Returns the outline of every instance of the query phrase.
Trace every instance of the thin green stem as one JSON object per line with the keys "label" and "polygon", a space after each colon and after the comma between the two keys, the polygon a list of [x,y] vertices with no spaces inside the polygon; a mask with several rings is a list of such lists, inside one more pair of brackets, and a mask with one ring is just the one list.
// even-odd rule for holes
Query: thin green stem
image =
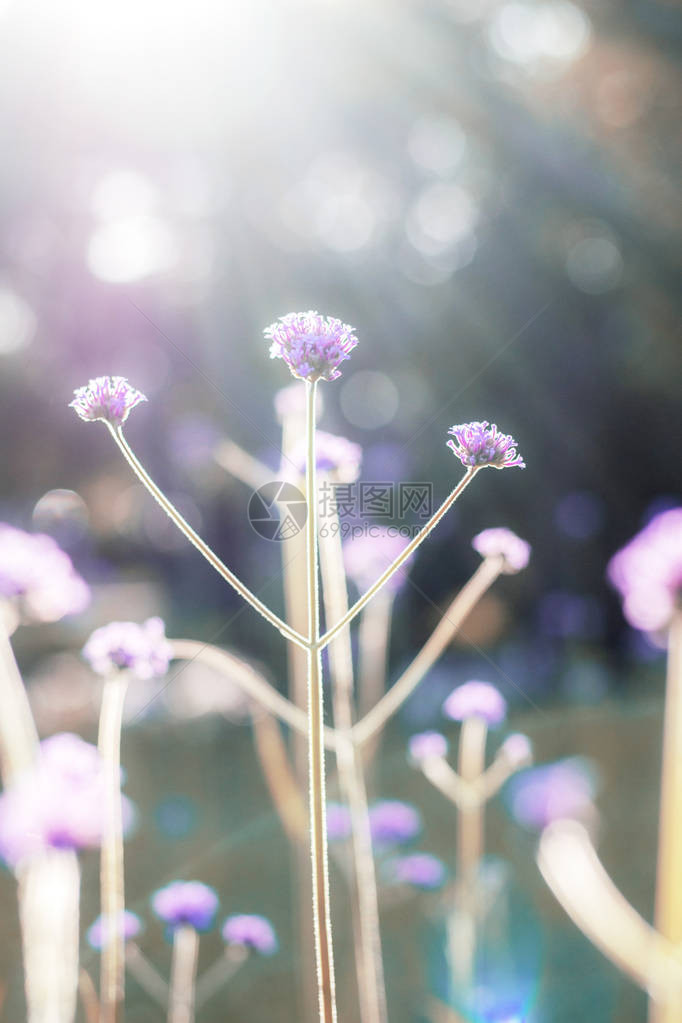
{"label": "thin green stem", "polygon": [[426,524],[371,587],[362,595],[343,617],[320,638],[319,645],[321,650],[346,626],[399,569],[411,555],[428,536],[469,484],[480,467],[471,467]]}
{"label": "thin green stem", "polygon": [[199,944],[199,937],[195,928],[190,925],[182,925],[175,929],[173,937],[173,946],[168,1014],[168,1023],[194,1023],[195,1013],[195,990]]}
{"label": "thin green stem", "polygon": [[433,665],[445,650],[476,604],[500,574],[502,563],[500,558],[486,558],[454,599],[426,643],[400,677],[370,712],[352,728],[352,740],[361,746],[379,732],[416,688]]}
{"label": "thin green stem", "polygon": [[313,912],[318,982],[320,1023],[335,1023],[337,1016],[329,896],[324,750],[322,676],[319,637],[318,557],[315,421],[316,383],[307,382],[306,426],[307,438],[306,487],[308,510],[306,527],[308,634],[309,791],[310,801],[311,855],[313,886]]}
{"label": "thin green stem", "polygon": [[171,520],[212,566],[241,596],[286,638],[302,647],[307,648],[306,639],[290,627],[264,604],[232,572],[192,528],[150,477],[126,441],[121,428],[106,423],[110,433],[133,472],[161,507]]}
{"label": "thin green stem", "polygon": [[104,934],[101,955],[101,981],[100,985],[101,1023],[117,1023],[124,997],[125,960],[123,925],[124,900],[124,863],[122,817],[120,749],[123,707],[128,683],[127,673],[122,671],[108,677],[104,684],[100,715],[98,744],[105,775],[104,821],[100,865],[100,889]]}

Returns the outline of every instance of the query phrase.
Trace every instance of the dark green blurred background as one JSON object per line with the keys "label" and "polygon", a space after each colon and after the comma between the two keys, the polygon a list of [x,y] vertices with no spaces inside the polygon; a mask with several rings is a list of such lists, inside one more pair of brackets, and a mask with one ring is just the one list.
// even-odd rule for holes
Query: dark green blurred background
{"label": "dark green blurred background", "polygon": [[[539,762],[574,753],[591,755],[601,768],[602,858],[618,884],[647,918],[652,908],[663,666],[661,650],[627,628],[603,577],[607,559],[657,510],[680,501],[681,353],[677,254],[682,226],[679,189],[680,7],[673,2],[534,0],[255,0],[249,2],[3,0],[0,14],[0,519],[55,534],[94,588],[93,608],[74,621],[19,632],[16,647],[43,733],[70,728],[94,737],[97,692],[77,653],[91,629],[114,618],[163,614],[170,635],[220,641],[255,659],[285,688],[284,646],[249,609],[240,614],[239,600],[179,538],[134,483],[101,428],[83,426],[66,406],[74,388],[95,374],[123,373],[150,398],[131,418],[127,435],[141,458],[190,520],[250,586],[281,611],[280,550],[252,533],[245,514],[249,492],[210,461],[215,439],[228,436],[277,469],[279,436],[272,395],[289,382],[282,362],[270,362],[260,330],[282,313],[313,307],[354,324],[360,341],[340,381],[324,388],[323,428],[348,436],[365,448],[363,480],[427,480],[441,499],[460,469],[444,445],[449,425],[485,417],[516,436],[527,470],[483,474],[421,552],[397,603],[391,651],[391,679],[425,640],[445,603],[478,563],[469,539],[485,526],[507,525],[534,545],[530,569],[498,584],[391,731],[382,757],[377,795],[412,799],[427,820],[422,845],[451,861],[452,822],[445,807],[405,763],[408,732],[438,723],[441,700],[459,681],[482,676],[499,686],[512,706],[512,725],[532,736]],[[152,689],[131,694],[123,760],[141,820],[128,852],[128,892],[134,909],[145,909],[151,890],[175,876],[194,876],[218,886],[224,908],[265,913],[275,919],[283,951],[240,975],[228,1004],[207,1008],[199,1019],[295,1022],[296,961],[286,844],[261,779],[242,704],[204,673],[187,671],[157,700]],[[496,805],[490,813],[490,850],[511,860],[518,888],[540,923],[544,953],[532,1023],[634,1023],[645,1018],[644,1000],[577,932],[545,891],[533,862],[533,845]],[[416,896],[409,904],[386,907],[383,919],[392,1023],[426,1020],[427,924],[438,898]],[[13,882],[2,876],[2,972],[10,987],[3,1018],[13,1023],[22,1016]],[[343,881],[336,886],[342,1000],[353,987]],[[83,922],[96,915],[96,862],[85,859]],[[170,958],[158,927],[150,923],[145,946],[160,966]],[[158,1018],[132,986],[128,1020]],[[204,943],[207,962],[218,949],[215,935]]]}

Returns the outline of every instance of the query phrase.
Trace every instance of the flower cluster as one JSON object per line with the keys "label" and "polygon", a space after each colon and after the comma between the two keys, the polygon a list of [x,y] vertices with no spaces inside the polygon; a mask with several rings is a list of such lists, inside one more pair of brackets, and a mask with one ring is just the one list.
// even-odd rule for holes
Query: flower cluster
{"label": "flower cluster", "polygon": [[172,648],[165,635],[164,623],[159,617],[153,617],[140,624],[132,622],[113,622],[94,631],[83,649],[83,655],[96,673],[104,675],[127,668],[140,679],[147,679],[165,674],[172,656]]}
{"label": "flower cluster", "polygon": [[146,400],[146,396],[129,384],[126,378],[118,376],[102,376],[89,380],[87,385],[74,390],[74,400],[69,404],[83,421],[104,421],[115,427],[121,427],[126,420],[132,408]]}
{"label": "flower cluster", "polygon": [[666,628],[676,608],[682,607],[682,508],[672,508],[654,517],[645,528],[611,559],[608,568],[608,578],[622,595],[624,616],[634,628],[650,631],[655,631]]}
{"label": "flower cluster", "polygon": [[176,880],[158,890],[152,897],[152,908],[155,914],[173,929],[185,925],[191,926],[200,931],[208,930],[212,926],[218,907],[219,899],[214,889],[198,881],[184,881]]}
{"label": "flower cluster", "polygon": [[448,747],[447,739],[440,733],[433,731],[429,731],[416,734],[410,738],[408,747],[410,759],[415,763],[417,763],[434,758],[442,758],[447,755]]}
{"label": "flower cluster", "polygon": [[493,685],[482,681],[472,680],[456,688],[446,700],[443,706],[443,711],[447,717],[459,721],[464,721],[471,717],[480,717],[491,727],[499,726],[506,717],[507,707],[505,699]]}
{"label": "flower cluster", "polygon": [[90,590],[85,582],[75,570],[70,558],[51,537],[40,534],[30,534],[4,523],[0,523],[0,597],[15,601],[23,617],[30,621],[56,621],[65,615],[81,612],[90,602]]}
{"label": "flower cluster", "polygon": [[406,884],[422,890],[432,890],[440,888],[444,883],[447,872],[442,860],[432,854],[421,852],[415,852],[404,856],[391,858],[383,864],[382,873],[385,880],[395,884]]}
{"label": "flower cluster", "polygon": [[222,928],[222,938],[229,945],[236,945],[251,949],[263,955],[272,955],[278,950],[277,936],[271,924],[265,917],[254,914],[236,914],[228,917]]}
{"label": "flower cluster", "polygon": [[352,327],[335,318],[322,316],[315,311],[287,314],[264,330],[264,335],[271,341],[270,358],[283,358],[295,377],[313,382],[320,379],[330,381],[340,377],[339,364],[349,357],[350,352],[358,343]]}
{"label": "flower cluster", "polygon": [[[105,922],[105,917],[101,914],[88,929],[86,933],[86,940],[91,947],[98,950],[102,949],[109,939]],[[142,921],[138,915],[125,909],[121,914],[119,927],[125,940],[129,940],[137,936],[141,931],[143,927]]]}
{"label": "flower cluster", "polygon": [[[41,742],[37,763],[0,796],[0,855],[12,868],[48,847],[76,850],[95,847],[100,844],[104,827],[105,781],[101,759],[96,747],[69,733],[60,733]],[[132,805],[122,796],[125,831],[132,821]]]}
{"label": "flower cluster", "polygon": [[489,558],[501,557],[503,561],[502,571],[507,574],[514,574],[525,568],[529,563],[531,549],[528,543],[506,528],[493,528],[482,531],[472,539],[472,546],[482,557]]}
{"label": "flower cluster", "polygon": [[554,763],[530,769],[516,776],[508,783],[506,797],[511,813],[519,823],[531,830],[541,830],[554,820],[565,818],[590,818],[593,812],[593,800],[597,787],[594,771],[588,762],[578,757],[573,757]]}
{"label": "flower cluster", "polygon": [[410,804],[397,800],[386,800],[375,803],[369,810],[370,829],[373,842],[379,846],[384,846],[409,842],[417,836],[422,829],[422,820],[418,810]]}
{"label": "flower cluster", "polygon": [[496,425],[483,421],[452,426],[448,432],[456,438],[456,442],[450,439],[447,444],[466,468],[488,466],[498,469],[517,466],[525,469],[525,464],[516,451],[516,442],[512,436],[500,433]]}

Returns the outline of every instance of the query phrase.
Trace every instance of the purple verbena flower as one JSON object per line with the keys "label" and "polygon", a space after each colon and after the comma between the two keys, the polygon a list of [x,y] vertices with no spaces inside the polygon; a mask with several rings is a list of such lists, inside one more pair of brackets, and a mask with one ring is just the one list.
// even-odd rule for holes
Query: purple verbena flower
{"label": "purple verbena flower", "polygon": [[456,442],[450,439],[447,444],[466,468],[488,466],[498,469],[517,466],[525,469],[525,464],[516,451],[516,442],[512,436],[499,433],[496,425],[485,421],[454,425],[448,432],[456,438]]}
{"label": "purple verbena flower", "polygon": [[590,818],[594,812],[593,801],[596,790],[595,774],[589,763],[577,756],[525,771],[511,779],[507,786],[505,797],[514,818],[522,825],[532,830],[541,830],[554,820],[565,818]]}
{"label": "purple verbena flower", "polygon": [[494,727],[500,724],[506,716],[507,706],[505,699],[494,686],[486,682],[471,680],[455,688],[443,704],[443,711],[446,716],[454,720],[462,721],[475,716],[483,718],[490,727]]}
{"label": "purple verbena flower", "polygon": [[278,942],[274,929],[269,921],[263,916],[252,914],[236,914],[228,917],[225,922],[222,929],[222,936],[225,942],[229,944],[244,946],[264,955],[272,955],[278,950]]}
{"label": "purple verbena flower", "polygon": [[648,631],[657,631],[667,627],[676,609],[682,607],[682,507],[667,510],[657,515],[623,548],[612,557],[607,570],[609,580],[623,597],[623,612],[629,623],[635,628]]}
{"label": "purple verbena flower", "polygon": [[338,366],[358,343],[352,327],[332,317],[325,317],[312,310],[307,312],[287,314],[264,330],[264,335],[271,341],[270,358],[283,358],[294,376],[311,382],[321,379],[331,381],[341,376]]}
{"label": "purple verbena flower", "polygon": [[529,739],[524,735],[520,733],[512,733],[504,740],[497,754],[504,756],[515,771],[523,767],[528,766],[532,763],[533,755],[532,745]]}
{"label": "purple verbena flower", "polygon": [[177,880],[156,891],[152,897],[152,908],[155,914],[172,928],[189,925],[200,931],[208,930],[212,925],[218,906],[218,898],[214,889],[198,881],[181,881]]}
{"label": "purple verbena flower", "polygon": [[126,378],[118,376],[102,376],[89,380],[87,385],[74,390],[74,400],[69,404],[83,421],[105,421],[118,429],[125,422],[132,408],[142,402],[147,400],[146,396],[129,384]]}
{"label": "purple verbena flower", "polygon": [[393,858],[385,863],[382,872],[386,880],[393,883],[407,884],[423,890],[433,890],[441,887],[445,881],[447,872],[444,864],[438,857],[426,853],[416,852],[408,855]]}
{"label": "purple verbena flower", "polygon": [[500,557],[504,559],[502,571],[508,574],[513,574],[525,568],[529,561],[531,549],[530,545],[510,530],[503,528],[493,528],[482,531],[472,539],[472,547],[483,557]]}
{"label": "purple verbena flower", "polygon": [[326,825],[327,837],[329,841],[340,841],[349,838],[352,833],[352,821],[350,811],[347,806],[334,802],[328,802],[326,808]]}
{"label": "purple verbena flower", "polygon": [[403,843],[410,841],[418,835],[422,828],[422,820],[418,810],[410,804],[396,800],[386,800],[375,803],[369,810],[370,829],[374,844],[382,846]]}
{"label": "purple verbena flower", "polygon": [[408,746],[409,756],[412,761],[416,763],[435,757],[441,758],[447,756],[448,746],[447,739],[442,734],[435,731],[427,731],[413,735],[410,739]]}
{"label": "purple verbena flower", "polygon": [[104,675],[123,669],[129,670],[139,678],[147,679],[165,674],[172,656],[172,647],[166,638],[164,623],[159,617],[153,617],[140,624],[132,622],[113,622],[94,631],[83,649],[83,655],[96,673]]}
{"label": "purple verbena flower", "polygon": [[[129,940],[137,936],[141,931],[143,926],[142,921],[138,915],[128,910],[123,910],[120,916],[121,928],[124,940]],[[104,915],[100,915],[89,928],[86,934],[86,940],[91,947],[98,950],[103,947],[108,938],[106,932]]]}
{"label": "purple verbena flower", "polygon": [[[42,741],[35,765],[27,770],[0,797],[0,855],[12,868],[48,847],[77,850],[99,846],[103,833],[106,784],[100,755],[95,747],[74,734],[62,733]],[[131,803],[121,796],[125,830],[131,824],[133,813]]]}
{"label": "purple verbena flower", "polygon": [[[344,562],[348,578],[352,580],[361,592],[367,590],[383,573],[405,548],[407,540],[391,529],[380,525],[370,525],[366,531],[346,541],[343,546]],[[406,577],[406,568],[413,556],[412,554],[386,584],[386,589],[390,592],[396,592]]]}
{"label": "purple verbena flower", "polygon": [[[362,447],[342,437],[321,431],[316,431],[316,467],[319,472],[331,474],[336,482],[350,483],[358,479],[362,458]],[[294,446],[289,456],[289,460],[300,476],[305,475],[307,455],[307,445],[304,438]]]}
{"label": "purple verbena flower", "polygon": [[90,590],[85,582],[75,570],[70,558],[51,537],[40,534],[31,534],[15,528],[5,523],[0,523],[0,597],[16,602],[20,613],[29,621],[56,621],[65,615],[81,612],[90,602]]}

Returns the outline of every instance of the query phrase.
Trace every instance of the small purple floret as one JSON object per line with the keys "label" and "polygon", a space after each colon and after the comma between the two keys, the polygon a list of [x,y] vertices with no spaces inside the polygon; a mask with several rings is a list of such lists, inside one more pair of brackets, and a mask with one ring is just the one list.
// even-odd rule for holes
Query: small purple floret
{"label": "small purple floret", "polygon": [[55,621],[66,615],[81,612],[90,603],[90,590],[85,582],[75,570],[70,558],[50,536],[39,534],[31,534],[15,528],[5,523],[0,523],[0,598],[16,601],[20,612],[29,621]]}
{"label": "small purple floret", "polygon": [[370,828],[373,841],[377,845],[388,845],[404,843],[410,841],[418,835],[422,828],[422,821],[418,810],[410,804],[396,800],[386,800],[375,803],[369,810]]}
{"label": "small purple floret", "polygon": [[328,802],[326,808],[326,823],[327,837],[329,841],[341,841],[349,838],[352,833],[352,821],[350,811],[347,806],[334,802]]}
{"label": "small purple floret", "polygon": [[[74,850],[96,847],[100,844],[103,832],[106,784],[101,760],[97,748],[73,734],[61,733],[43,741],[36,764],[23,773],[0,797],[0,856],[13,867],[49,847]],[[132,817],[132,805],[122,796],[124,828],[130,824]]]}
{"label": "small purple floret", "polygon": [[496,425],[485,421],[454,425],[448,432],[456,438],[456,442],[450,439],[447,444],[466,468],[488,466],[498,469],[517,466],[525,469],[525,464],[516,451],[516,442],[512,436],[500,433]]}
{"label": "small purple floret", "polygon": [[[378,525],[369,525],[367,531],[348,540],[343,546],[344,561],[347,575],[362,593],[368,589],[400,554],[407,544],[406,538],[395,534],[386,527]],[[386,584],[386,589],[390,592],[396,592],[404,581],[412,554]]]}
{"label": "small purple floret", "polygon": [[443,711],[446,716],[454,720],[463,721],[474,716],[483,718],[490,727],[494,727],[502,723],[506,716],[507,706],[505,699],[493,685],[482,681],[472,680],[456,688],[446,700],[443,706]]}
{"label": "small purple floret", "polygon": [[492,528],[483,531],[473,538],[472,543],[473,548],[483,557],[500,557],[504,558],[503,572],[513,574],[525,568],[529,561],[531,549],[530,545],[510,530],[503,528]]}
{"label": "small purple floret", "polygon": [[608,566],[608,577],[613,586],[619,591],[623,600],[623,612],[629,623],[635,628],[648,631],[657,631],[667,627],[676,609],[682,607],[682,507],[667,510],[654,517],[628,544],[613,556]]}
{"label": "small purple floret", "polygon": [[433,890],[441,887],[445,880],[447,871],[443,862],[436,856],[425,853],[415,853],[394,858],[387,862],[384,871],[386,878],[394,883],[408,884],[423,890]]}
{"label": "small purple floret", "polygon": [[102,376],[89,380],[87,385],[74,390],[74,400],[69,404],[83,421],[93,421],[102,420],[118,428],[125,422],[132,408],[146,400],[146,396],[129,384],[126,378],[118,376]]}
{"label": "small purple floret", "polygon": [[340,377],[339,364],[349,357],[350,352],[358,343],[352,327],[335,318],[323,316],[312,310],[307,312],[287,314],[264,330],[264,335],[271,341],[270,358],[283,358],[294,376],[311,382],[321,379],[330,381]]}
{"label": "small purple floret", "polygon": [[153,617],[141,624],[130,622],[113,622],[96,630],[92,633],[83,650],[83,655],[96,673],[104,675],[120,670],[128,669],[139,678],[147,679],[165,674],[172,656],[172,647],[166,638],[164,623],[159,617]]}
{"label": "small purple floret", "polygon": [[519,823],[532,830],[541,830],[554,820],[565,818],[589,818],[593,812],[593,800],[596,789],[594,773],[588,763],[578,757],[574,757],[525,771],[512,779],[508,784],[506,797],[512,814]]}
{"label": "small purple floret", "polygon": [[263,916],[252,914],[238,914],[227,917],[222,929],[222,936],[225,942],[229,944],[244,946],[264,955],[272,955],[278,950],[278,942],[274,929],[269,921]]}
{"label": "small purple floret", "polygon": [[[358,478],[362,461],[362,449],[359,445],[340,436],[327,433],[323,431],[316,431],[316,467],[318,472],[330,474],[336,482],[352,483]],[[289,459],[300,476],[305,475],[307,454],[307,446],[304,438],[292,450]]]}
{"label": "small purple floret", "polygon": [[435,757],[441,758],[447,756],[448,746],[446,738],[442,734],[435,731],[429,731],[416,734],[410,738],[408,748],[410,759],[417,763]]}
{"label": "small purple floret", "polygon": [[211,927],[218,908],[219,900],[214,889],[198,881],[175,881],[156,891],[152,897],[152,908],[155,914],[172,928],[188,925],[199,931],[205,931]]}
{"label": "small purple floret", "polygon": [[520,733],[512,733],[505,740],[500,748],[499,753],[504,756],[515,771],[524,766],[528,766],[532,763],[533,755],[532,745],[529,739],[524,735]]}
{"label": "small purple floret", "polygon": [[[120,914],[121,924],[121,928],[124,940],[129,940],[137,936],[142,930],[142,922],[139,916],[131,911],[125,910]],[[86,940],[91,947],[98,950],[103,947],[107,938],[105,931],[105,917],[102,915],[95,920],[86,933]]]}

